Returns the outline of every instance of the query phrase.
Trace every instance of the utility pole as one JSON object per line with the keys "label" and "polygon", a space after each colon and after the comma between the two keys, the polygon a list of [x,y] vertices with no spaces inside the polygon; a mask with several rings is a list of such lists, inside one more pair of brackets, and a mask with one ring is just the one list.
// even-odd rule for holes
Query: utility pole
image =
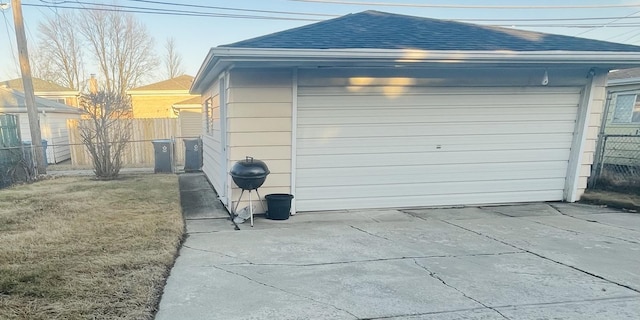
{"label": "utility pole", "polygon": [[27,43],[24,26],[21,4],[21,0],[11,0],[12,10],[13,13],[20,67],[21,71],[25,97],[25,101],[27,110],[31,137],[32,145],[35,150],[36,165],[38,174],[46,174],[46,166],[44,157],[38,111],[35,102],[35,98],[27,47]]}

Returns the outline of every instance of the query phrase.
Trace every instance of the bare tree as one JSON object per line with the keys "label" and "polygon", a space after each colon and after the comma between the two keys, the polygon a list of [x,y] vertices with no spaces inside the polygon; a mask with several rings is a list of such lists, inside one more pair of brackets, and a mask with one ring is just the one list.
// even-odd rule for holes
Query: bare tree
{"label": "bare tree", "polygon": [[165,55],[163,58],[164,68],[168,79],[174,78],[184,74],[184,69],[182,63],[182,59],[181,55],[177,52],[174,38],[167,38],[164,47],[165,51]]}
{"label": "bare tree", "polygon": [[109,92],[114,92],[124,95],[126,90],[140,85],[152,72],[158,65],[158,61],[154,53],[154,42],[145,26],[135,18],[132,14],[118,11],[107,11],[89,10],[79,18],[80,31],[88,44],[92,57],[98,63],[99,77],[105,90]]}
{"label": "bare tree", "polygon": [[75,26],[77,16],[69,11],[62,11],[54,16],[47,18],[38,24],[39,40],[36,53],[33,56],[35,76],[75,90],[80,90],[82,86],[84,70],[83,51],[82,40]]}
{"label": "bare tree", "polygon": [[113,179],[117,177],[122,165],[122,158],[125,148],[130,141],[131,135],[130,104],[129,98],[116,92],[98,91],[100,92],[81,95],[80,106],[86,113],[87,119],[80,121],[78,126],[81,139],[91,156],[95,175],[101,179]]}

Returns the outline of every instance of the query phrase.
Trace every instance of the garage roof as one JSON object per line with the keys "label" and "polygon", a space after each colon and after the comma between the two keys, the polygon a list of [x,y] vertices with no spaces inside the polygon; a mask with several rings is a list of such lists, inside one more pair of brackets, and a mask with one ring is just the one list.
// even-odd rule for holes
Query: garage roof
{"label": "garage roof", "polygon": [[635,46],[568,36],[557,35],[504,28],[411,16],[375,11],[365,11],[267,35],[221,46],[236,48],[277,48],[300,49],[400,49],[435,50],[477,50],[544,51],[596,51],[619,52],[640,52],[640,46]]}

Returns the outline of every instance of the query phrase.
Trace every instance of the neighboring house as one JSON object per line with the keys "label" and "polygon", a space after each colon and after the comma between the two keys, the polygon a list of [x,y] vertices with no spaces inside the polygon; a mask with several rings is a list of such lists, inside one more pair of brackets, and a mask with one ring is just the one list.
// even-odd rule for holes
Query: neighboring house
{"label": "neighboring house", "polygon": [[181,137],[198,137],[202,135],[203,124],[201,96],[197,96],[177,103],[172,106],[173,111],[178,117]]}
{"label": "neighboring house", "polygon": [[605,134],[640,135],[640,68],[630,68],[632,69],[615,70],[609,73],[607,84],[607,92],[609,100],[608,108],[603,128]]}
{"label": "neighboring house", "polygon": [[640,47],[578,38],[371,11],[367,11],[210,49],[193,83],[190,92],[202,95],[206,119],[203,140],[204,165],[203,170],[227,207],[237,200],[240,192],[231,182],[228,172],[234,162],[249,156],[265,161],[271,172],[261,190],[261,195],[279,192],[294,194],[294,211],[503,203],[535,201],[577,201],[584,192],[589,174],[605,99],[605,81],[608,70],[640,66]]}
{"label": "neighboring house", "polygon": [[[80,91],[58,85],[48,81],[36,78],[32,78],[34,89],[34,94],[39,97],[55,101],[70,106],[78,107],[79,105],[78,99],[80,95]],[[24,92],[22,78],[12,79],[13,80],[0,81],[0,87],[3,87],[13,89]]]}
{"label": "neighboring house", "polygon": [[176,118],[177,116],[172,109],[173,104],[198,96],[189,93],[189,89],[194,77],[187,75],[183,75],[178,77],[151,84],[128,90],[127,93],[131,98],[132,109],[134,118]]}
{"label": "neighboring house", "polygon": [[[606,164],[623,165],[629,165],[636,166],[640,165],[640,144],[640,138],[624,137],[629,135],[636,136],[640,136],[640,68],[632,68],[628,69],[614,70],[608,74],[607,89],[607,103],[605,107],[600,132],[601,139],[598,144],[599,149],[606,148],[606,153],[602,154],[602,161]],[[606,135],[606,146],[604,140]]]}
{"label": "neighboring house", "polygon": [[[38,112],[42,139],[47,141],[48,146],[46,150],[47,162],[52,164],[61,162],[71,158],[69,143],[69,132],[67,126],[67,119],[80,119],[81,112],[78,108],[72,107],[47,99],[36,97],[35,101]],[[5,113],[18,115],[19,119],[21,137],[23,141],[31,141],[30,129],[24,93],[16,90],[0,87],[0,113]]]}

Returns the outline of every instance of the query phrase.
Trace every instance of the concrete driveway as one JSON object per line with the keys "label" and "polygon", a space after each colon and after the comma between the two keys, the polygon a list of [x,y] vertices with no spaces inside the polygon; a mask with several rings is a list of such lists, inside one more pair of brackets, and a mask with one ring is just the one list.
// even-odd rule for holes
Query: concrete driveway
{"label": "concrete driveway", "polygon": [[254,229],[245,224],[236,232],[219,205],[209,202],[204,206],[192,205],[211,191],[195,183],[183,187],[183,201],[191,199],[191,208],[185,207],[188,236],[168,280],[156,319],[523,319],[640,319],[640,214],[578,204],[546,203],[488,207],[470,207],[446,209],[366,210],[338,212],[301,213],[286,221],[256,220]]}

